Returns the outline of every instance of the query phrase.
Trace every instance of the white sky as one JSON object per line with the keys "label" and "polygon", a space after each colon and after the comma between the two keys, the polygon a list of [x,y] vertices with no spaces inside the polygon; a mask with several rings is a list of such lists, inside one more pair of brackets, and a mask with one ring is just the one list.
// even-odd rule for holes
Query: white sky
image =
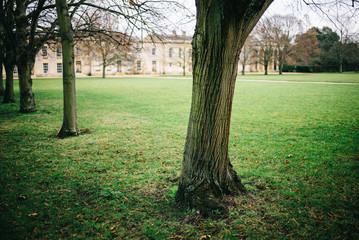
{"label": "white sky", "polygon": [[[328,17],[317,8],[312,5],[308,6],[303,0],[275,0],[268,9],[265,14],[265,16],[275,15],[276,14],[283,15],[292,14],[305,23],[304,30],[306,30],[312,27],[317,27],[321,28],[327,26],[338,32],[337,28],[335,26],[328,18]],[[355,16],[345,21],[345,25],[351,33],[359,32],[359,3],[357,2],[355,8],[350,7],[340,10],[341,13],[356,10]],[[180,27],[189,34],[193,34],[195,25],[195,21],[192,22]],[[192,10],[195,14],[195,0],[179,0],[179,2],[185,2],[185,6]],[[330,8],[326,10],[324,6],[322,10],[329,14],[334,14],[337,12],[337,8]],[[342,0],[347,1],[350,6],[351,0]],[[305,2],[309,2],[312,0],[308,0]],[[321,0],[324,2],[326,0]]]}
{"label": "white sky", "polygon": [[[317,27],[321,28],[327,26],[331,28],[335,31],[337,30],[335,25],[330,21],[326,15],[313,5],[306,5],[303,0],[275,0],[268,9],[265,15],[269,15],[280,14],[280,15],[291,14],[302,20],[307,24],[306,27],[307,29],[311,27]],[[355,15],[349,19],[344,20],[345,25],[350,32],[359,32],[359,15],[358,13],[359,3],[357,3],[355,8],[350,7],[350,6],[339,9],[335,7],[329,8],[323,7],[323,11],[331,16],[337,15],[338,10],[341,15],[342,14],[350,12],[353,13],[356,9]],[[348,2],[349,6],[351,4],[351,0],[343,0]],[[335,17],[331,17],[334,21]],[[305,2],[311,2],[308,0]]]}

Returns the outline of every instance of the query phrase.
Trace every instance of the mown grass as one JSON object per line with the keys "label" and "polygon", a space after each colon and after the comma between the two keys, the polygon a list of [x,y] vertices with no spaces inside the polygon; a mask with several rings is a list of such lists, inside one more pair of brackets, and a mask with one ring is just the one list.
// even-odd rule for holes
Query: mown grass
{"label": "mown grass", "polygon": [[279,75],[278,73],[270,73],[269,75],[259,74],[258,73],[254,74],[250,73],[243,75],[238,74],[238,79],[243,80],[261,80],[284,81],[307,82],[326,82],[349,83],[359,83],[359,73],[349,72],[351,73],[345,73],[341,74],[335,73],[283,73],[283,75]]}
{"label": "mown grass", "polygon": [[73,138],[59,139],[55,137],[62,124],[62,84],[60,79],[34,79],[34,90],[39,111],[31,114],[18,114],[18,104],[0,105],[0,212],[0,239],[202,239],[349,239],[353,239],[359,235],[359,158],[358,153],[359,85],[335,85],[245,82],[238,81],[234,100],[229,151],[232,162],[245,185],[256,197],[241,196],[236,199],[237,207],[232,209],[229,216],[219,219],[205,219],[194,211],[180,212],[175,207],[176,179],[180,171],[191,97],[191,79],[151,78],[78,78],[77,84],[78,124],[81,129],[89,129],[92,133]]}

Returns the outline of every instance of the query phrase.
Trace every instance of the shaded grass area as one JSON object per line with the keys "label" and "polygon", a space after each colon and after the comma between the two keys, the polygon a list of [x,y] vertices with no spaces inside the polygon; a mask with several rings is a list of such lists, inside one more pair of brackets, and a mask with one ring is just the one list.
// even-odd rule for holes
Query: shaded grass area
{"label": "shaded grass area", "polygon": [[278,73],[273,73],[268,75],[260,74],[249,74],[251,73],[243,75],[245,76],[239,74],[238,77],[239,80],[243,79],[244,80],[264,80],[283,81],[287,81],[310,82],[327,82],[348,83],[359,83],[359,73],[344,73],[340,74],[336,73],[283,73],[283,75],[279,75]]}
{"label": "shaded grass area", "polygon": [[245,185],[256,197],[240,196],[234,200],[238,206],[230,210],[230,215],[221,219],[204,219],[194,211],[179,212],[174,206],[174,198],[176,191],[176,179],[180,171],[191,97],[191,79],[131,78],[101,79],[97,78],[79,78],[77,82],[78,122],[80,128],[89,130],[93,133],[66,139],[54,138],[62,123],[62,84],[60,79],[38,79],[33,82],[39,111],[31,114],[18,114],[18,104],[0,105],[0,183],[1,239],[202,239],[353,239],[359,234],[359,160],[358,151],[359,85],[330,85],[242,82],[237,83],[233,108],[229,153],[233,164]]}

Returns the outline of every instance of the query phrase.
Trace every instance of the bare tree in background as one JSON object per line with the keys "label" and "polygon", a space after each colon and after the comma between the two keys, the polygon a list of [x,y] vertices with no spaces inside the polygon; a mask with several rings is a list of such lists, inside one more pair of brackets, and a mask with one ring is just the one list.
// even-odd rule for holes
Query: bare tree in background
{"label": "bare tree in background", "polygon": [[277,45],[275,41],[273,29],[274,27],[272,21],[268,18],[264,18],[259,21],[254,30],[252,34],[255,40],[255,46],[254,50],[253,50],[260,64],[264,65],[264,74],[266,75],[268,74],[268,70],[269,64],[273,61],[273,57],[275,48],[277,48]]}
{"label": "bare tree in background", "polygon": [[248,62],[251,58],[251,56],[253,53],[253,39],[250,35],[246,40],[241,51],[240,57],[240,61],[242,65],[242,75],[245,75],[245,68],[248,63]]}
{"label": "bare tree in background", "polygon": [[274,55],[279,67],[279,74],[282,74],[283,70],[283,66],[293,51],[293,47],[292,44],[296,35],[297,34],[302,31],[302,25],[301,21],[296,18],[295,16],[291,15],[275,15],[268,20],[271,22],[273,34],[273,41],[275,44],[275,48]]}
{"label": "bare tree in background", "polygon": [[102,10],[100,10],[90,13],[89,11],[85,12],[86,16],[82,16],[82,21],[83,19],[90,28],[80,34],[79,39],[92,52],[99,52],[101,56],[102,66],[102,77],[105,78],[106,76],[106,68],[111,65],[115,64],[120,58],[124,57],[129,50],[132,50],[130,40],[131,38],[124,33],[119,32],[119,25],[118,18],[114,14],[108,13]]}

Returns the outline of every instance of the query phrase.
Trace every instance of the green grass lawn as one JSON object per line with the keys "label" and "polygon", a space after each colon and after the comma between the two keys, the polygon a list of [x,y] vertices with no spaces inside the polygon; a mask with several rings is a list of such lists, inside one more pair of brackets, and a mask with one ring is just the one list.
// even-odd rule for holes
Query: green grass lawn
{"label": "green grass lawn", "polygon": [[[60,79],[35,79],[33,85],[38,112],[30,114],[20,114],[18,104],[0,104],[0,239],[210,239],[301,239],[355,239],[359,233],[359,130],[359,85],[294,84],[290,83],[256,82],[238,81],[234,99],[229,152],[234,167],[245,185],[256,197],[240,196],[236,199],[238,206],[230,210],[230,215],[221,219],[204,219],[194,211],[182,212],[175,208],[176,179],[180,171],[191,98],[191,79],[169,78],[125,78],[78,78],[77,85],[78,124],[81,129],[89,129],[91,133],[72,138],[60,139],[55,137],[62,124],[62,83]],[[324,79],[335,82],[358,82],[358,74],[298,74],[279,76],[283,80],[314,82]],[[20,94],[16,91],[17,101]]]}
{"label": "green grass lawn", "polygon": [[326,82],[349,83],[359,83],[359,73],[345,73],[341,74],[335,73],[283,73],[281,76],[277,73],[271,73],[266,76],[263,74],[253,74],[249,73],[244,75],[238,75],[238,79],[243,80],[264,80],[281,81],[285,81],[308,82]]}

